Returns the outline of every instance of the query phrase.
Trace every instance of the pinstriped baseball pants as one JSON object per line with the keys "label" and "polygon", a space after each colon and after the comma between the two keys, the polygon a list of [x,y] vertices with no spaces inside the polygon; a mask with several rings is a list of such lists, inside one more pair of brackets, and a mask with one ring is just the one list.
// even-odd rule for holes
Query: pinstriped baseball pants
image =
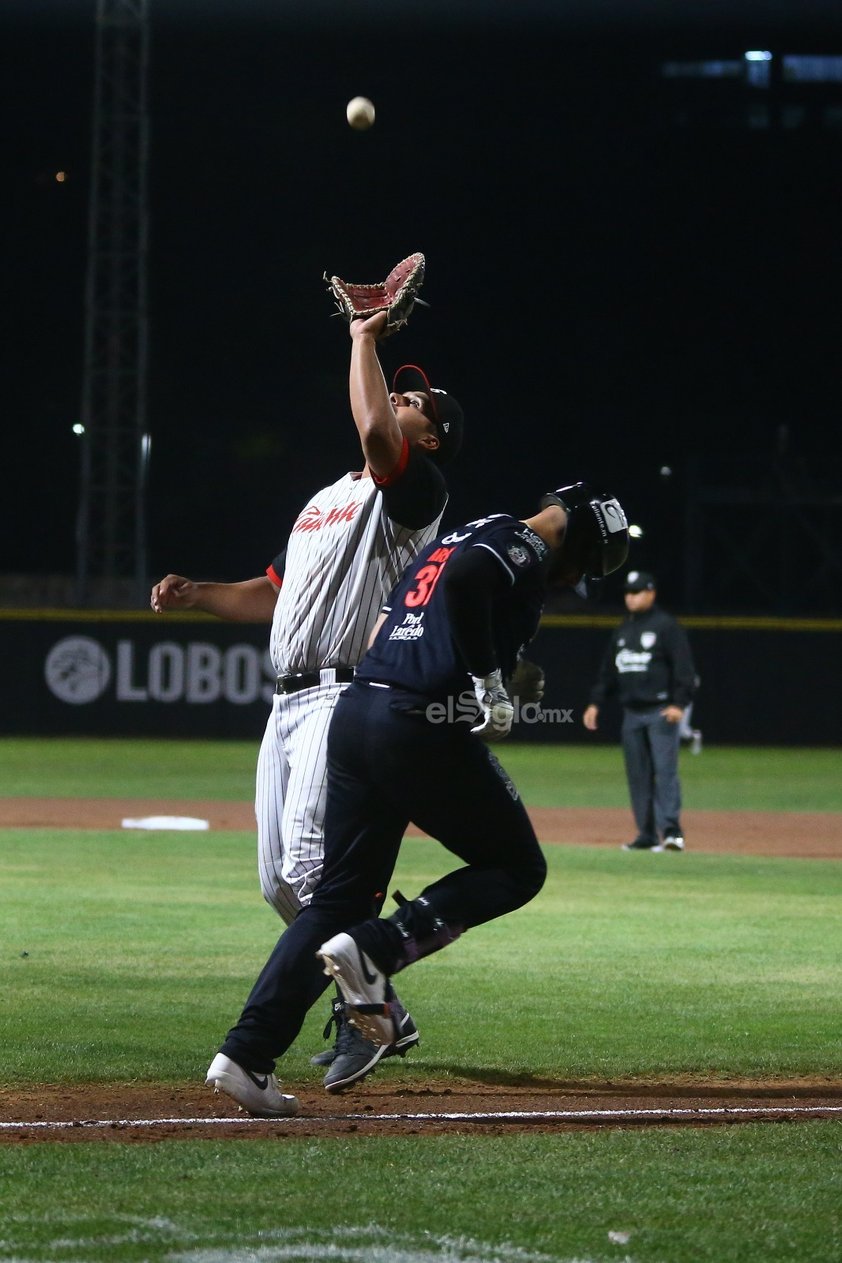
{"label": "pinstriped baseball pants", "polygon": [[324,821],[327,779],[326,754],[327,732],[336,702],[345,685],[326,683],[291,694],[275,696],[262,741],[257,764],[255,808],[258,842],[258,865],[261,889],[265,899],[288,925],[310,899],[322,872],[324,849]]}

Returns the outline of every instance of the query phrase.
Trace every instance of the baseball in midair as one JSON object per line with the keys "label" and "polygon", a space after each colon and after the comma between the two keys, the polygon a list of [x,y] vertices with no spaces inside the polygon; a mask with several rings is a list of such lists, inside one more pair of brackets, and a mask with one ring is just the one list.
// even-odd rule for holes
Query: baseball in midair
{"label": "baseball in midair", "polygon": [[346,108],[347,121],[351,127],[357,130],[366,130],[372,126],[375,118],[375,108],[371,100],[363,96],[356,96],[349,101]]}

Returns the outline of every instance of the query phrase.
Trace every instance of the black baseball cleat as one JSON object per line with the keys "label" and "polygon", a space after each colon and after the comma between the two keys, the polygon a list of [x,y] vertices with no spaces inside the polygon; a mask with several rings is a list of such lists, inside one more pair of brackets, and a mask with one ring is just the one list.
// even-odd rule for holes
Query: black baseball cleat
{"label": "black baseball cleat", "polygon": [[277,1079],[273,1073],[259,1073],[247,1070],[222,1053],[218,1053],[210,1064],[206,1076],[206,1086],[213,1086],[215,1090],[224,1092],[249,1113],[258,1117],[274,1118],[296,1116],[299,1110],[299,1103],[296,1097],[280,1093]]}
{"label": "black baseball cleat", "polygon": [[402,1057],[414,1046],[418,1045],[420,1041],[420,1036],[417,1028],[411,1016],[404,1008],[399,998],[390,985],[389,991],[392,1008],[392,1015],[395,1027],[396,1037],[394,1042],[387,1051],[386,1056],[398,1055]]}
{"label": "black baseball cleat", "polygon": [[337,1021],[337,1036],[334,1048],[334,1056],[323,1081],[325,1089],[329,1092],[335,1093],[347,1088],[366,1077],[388,1053],[390,1046],[379,1045],[365,1038],[344,1014]]}
{"label": "black baseball cleat", "polygon": [[[392,1017],[395,1025],[397,1038],[382,1054],[380,1059],[385,1059],[396,1055],[404,1057],[409,1050],[420,1042],[420,1036],[412,1017],[405,1009],[400,999],[390,985],[388,993],[392,1009]],[[342,1041],[342,1029],[348,1025],[345,1016],[345,1005],[341,997],[333,1000],[331,1014],[323,1032],[323,1037],[327,1039],[333,1026],[337,1027],[335,1040],[333,1046],[310,1058],[310,1064],[317,1066],[330,1066],[340,1054],[340,1045]],[[354,1077],[359,1078],[361,1073]]]}
{"label": "black baseball cleat", "polygon": [[625,851],[654,851],[660,849],[655,842],[651,842],[637,837],[633,842],[622,845],[621,849]]}
{"label": "black baseball cleat", "polygon": [[394,1056],[404,1057],[409,1049],[419,1043],[419,1033],[411,1017],[390,987],[393,1020],[397,1039],[387,1046],[379,1045],[369,1040],[347,1019],[344,1002],[340,1000],[333,1001],[333,1009],[325,1035],[334,1021],[337,1028],[336,1039],[333,1048],[311,1059],[311,1064],[330,1066],[323,1082],[327,1092],[338,1092],[365,1078],[382,1061]]}
{"label": "black baseball cleat", "polygon": [[337,1029],[334,1044],[328,1049],[310,1058],[310,1064],[317,1066],[327,1066],[331,1064],[337,1055],[341,1025],[344,1023],[344,1001],[337,997],[332,1002],[331,1013],[323,1032],[323,1039],[329,1038],[332,1026],[336,1025]]}
{"label": "black baseball cleat", "polygon": [[392,1014],[387,976],[358,945],[348,933],[343,932],[336,935],[321,946],[316,955],[323,963],[325,973],[336,981],[345,1001],[347,1019],[357,1027],[365,1038],[377,1046],[394,1044],[397,1034]]}

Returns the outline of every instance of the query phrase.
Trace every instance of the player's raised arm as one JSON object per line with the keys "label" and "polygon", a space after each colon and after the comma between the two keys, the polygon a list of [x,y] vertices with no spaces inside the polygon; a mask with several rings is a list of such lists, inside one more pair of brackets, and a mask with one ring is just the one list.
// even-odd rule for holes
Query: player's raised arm
{"label": "player's raised arm", "polygon": [[403,447],[403,437],[390,397],[377,352],[377,342],[385,334],[387,319],[386,312],[380,312],[370,318],[351,321],[350,330],[352,345],[349,379],[351,411],[359,433],[364,455],[371,472],[380,477],[387,477],[398,463]]}

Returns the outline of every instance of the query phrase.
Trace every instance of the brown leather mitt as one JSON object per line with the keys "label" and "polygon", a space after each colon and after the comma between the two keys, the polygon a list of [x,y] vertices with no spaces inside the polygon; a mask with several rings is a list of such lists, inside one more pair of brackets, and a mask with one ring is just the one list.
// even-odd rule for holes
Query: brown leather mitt
{"label": "brown leather mitt", "polygon": [[417,296],[424,279],[425,259],[422,253],[413,253],[395,266],[383,282],[378,284],[349,283],[336,276],[328,277],[327,272],[323,276],[338,308],[334,315],[340,315],[350,323],[354,319],[367,318],[381,311],[388,312],[386,331],[391,332],[405,325],[416,302],[426,305]]}

